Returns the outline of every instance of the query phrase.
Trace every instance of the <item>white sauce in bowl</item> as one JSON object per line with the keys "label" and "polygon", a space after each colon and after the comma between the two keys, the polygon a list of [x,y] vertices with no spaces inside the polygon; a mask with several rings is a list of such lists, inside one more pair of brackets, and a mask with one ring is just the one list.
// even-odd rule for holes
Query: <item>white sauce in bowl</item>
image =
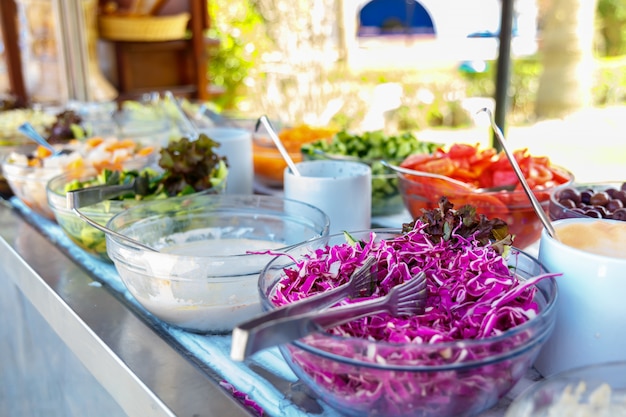
{"label": "white sauce in bowl", "polygon": [[[226,239],[208,239],[175,244],[161,249],[159,254],[144,254],[134,259],[126,259],[130,263],[141,263],[147,266],[148,275],[140,274],[118,265],[118,270],[130,292],[140,304],[163,321],[191,331],[221,333],[230,331],[238,324],[262,312],[258,291],[258,275],[273,255],[245,255],[247,251],[257,252],[284,247],[284,243],[280,242],[242,238]],[[219,257],[224,255],[223,261],[209,260],[203,262],[203,256]],[[174,255],[184,255],[180,260]]]}

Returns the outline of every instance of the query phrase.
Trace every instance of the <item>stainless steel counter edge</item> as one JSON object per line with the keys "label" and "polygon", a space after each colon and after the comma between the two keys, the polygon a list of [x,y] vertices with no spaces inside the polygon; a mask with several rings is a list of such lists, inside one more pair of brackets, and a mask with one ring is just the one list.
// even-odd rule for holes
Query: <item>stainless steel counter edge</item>
{"label": "stainless steel counter edge", "polygon": [[66,344],[129,416],[251,416],[247,410],[219,385],[217,377],[209,370],[197,368],[188,358],[142,320],[108,290],[90,277],[88,273],[76,264],[14,211],[2,204],[0,208],[0,279],[10,278]]}

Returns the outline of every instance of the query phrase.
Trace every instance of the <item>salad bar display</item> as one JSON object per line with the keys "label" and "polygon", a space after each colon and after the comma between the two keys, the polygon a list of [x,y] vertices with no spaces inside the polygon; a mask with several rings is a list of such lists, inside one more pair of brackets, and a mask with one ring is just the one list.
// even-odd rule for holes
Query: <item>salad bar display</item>
{"label": "salad bar display", "polygon": [[[372,227],[328,236],[329,217],[318,208],[281,196],[285,161],[269,159],[274,146],[256,137],[254,147],[257,182],[272,180],[252,195],[224,195],[229,174],[239,169],[220,153],[220,142],[204,134],[176,132],[167,143],[90,135],[90,125],[74,113],[64,110],[36,128],[62,153],[56,154],[28,142],[8,149],[1,168],[13,195],[4,194],[0,208],[0,276],[8,275],[130,415],[335,416],[501,417],[511,400],[537,375],[532,365],[555,327],[559,271],[547,271],[526,249],[537,243],[542,227],[504,154],[463,143],[447,145],[423,142],[411,133],[349,132],[327,127],[298,126],[277,132],[292,154],[314,162],[321,159],[362,162],[372,171]],[[355,269],[373,258],[368,288],[325,308],[332,309],[384,297],[414,276],[423,274],[427,283],[424,308],[403,317],[389,312],[372,314],[313,332],[273,348],[262,350],[241,361],[230,358],[231,330],[243,321],[290,306],[346,285]],[[553,217],[577,214],[622,220],[624,185],[578,185],[572,173],[522,149],[514,154],[537,197]],[[80,213],[99,223],[109,234],[85,222],[68,203],[68,195],[113,186],[127,188],[126,192],[80,207]],[[172,126],[198,124],[175,105],[162,114],[176,113]],[[120,381],[132,388],[134,399],[119,391]],[[389,170],[390,163],[414,173]],[[133,331],[124,332],[126,323],[132,323]]]}

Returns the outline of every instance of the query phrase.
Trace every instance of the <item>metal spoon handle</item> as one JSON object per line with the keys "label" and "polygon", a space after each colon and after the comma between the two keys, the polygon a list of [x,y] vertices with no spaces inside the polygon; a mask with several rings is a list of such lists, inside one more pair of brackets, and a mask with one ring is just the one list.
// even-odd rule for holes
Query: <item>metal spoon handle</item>
{"label": "metal spoon handle", "polygon": [[185,129],[187,130],[189,134],[193,136],[191,139],[197,139],[200,133],[196,126],[191,120],[187,114],[184,110],[180,102],[174,95],[171,91],[166,91],[164,96],[174,104],[181,119],[185,125]]}
{"label": "metal spoon handle", "polygon": [[284,147],[280,139],[273,128],[269,120],[265,114],[258,119],[255,129],[255,131],[258,130],[259,125],[263,124],[267,130],[269,135],[272,140],[290,169],[296,177],[301,175],[295,164],[287,151]]}
{"label": "metal spoon handle", "polygon": [[400,166],[394,165],[384,160],[380,160],[381,164],[390,169],[403,174],[417,176],[432,178],[437,179],[451,183],[457,185],[466,189],[469,191],[473,191],[475,188],[463,182],[444,175],[422,171],[419,171],[402,167]]}
{"label": "metal spoon handle", "polygon": [[513,153],[509,150],[502,132],[495,122],[491,111],[487,108],[484,108],[478,111],[488,113],[491,125],[496,137],[505,153],[510,163],[535,211],[549,235],[554,239],[558,240],[554,229],[547,215],[531,189]]}

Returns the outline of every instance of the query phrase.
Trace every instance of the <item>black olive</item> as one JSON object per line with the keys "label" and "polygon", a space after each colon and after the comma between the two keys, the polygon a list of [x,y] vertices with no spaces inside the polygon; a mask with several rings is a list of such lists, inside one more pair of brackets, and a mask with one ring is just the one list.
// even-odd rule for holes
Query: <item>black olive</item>
{"label": "black olive", "polygon": [[613,212],[612,217],[612,219],[626,221],[626,208],[622,208]]}
{"label": "black olive", "polygon": [[615,198],[614,195],[620,190],[618,190],[615,188],[611,187],[604,190],[611,198]]}
{"label": "black olive", "polygon": [[590,198],[590,204],[596,206],[605,206],[608,202],[610,199],[609,195],[606,192],[602,191],[601,192],[597,192],[593,194]]}
{"label": "black olive", "polygon": [[624,207],[624,205],[621,200],[615,199],[610,200],[605,207],[610,211],[613,212],[619,209]]}
{"label": "black olive", "polygon": [[620,190],[615,194],[614,199],[620,200],[624,205],[625,207],[626,205],[626,191],[624,190]]}
{"label": "black olive", "polygon": [[609,215],[609,211],[603,206],[597,206],[593,209],[599,212],[602,218],[607,218]]}
{"label": "black olive", "polygon": [[565,188],[559,192],[558,197],[559,203],[563,200],[570,200],[577,204],[581,201],[581,197],[579,192],[575,189],[570,187],[566,187],[568,188]]}
{"label": "black olive", "polygon": [[590,204],[591,196],[594,194],[593,191],[587,190],[585,190],[580,193],[581,198],[581,202],[585,204]]}
{"label": "black olive", "polygon": [[602,218],[602,214],[595,208],[588,208],[590,209],[586,209],[584,213],[589,217],[596,218]]}
{"label": "black olive", "polygon": [[563,207],[571,209],[577,207],[576,203],[570,199],[566,199],[562,200],[559,200],[559,202]]}

